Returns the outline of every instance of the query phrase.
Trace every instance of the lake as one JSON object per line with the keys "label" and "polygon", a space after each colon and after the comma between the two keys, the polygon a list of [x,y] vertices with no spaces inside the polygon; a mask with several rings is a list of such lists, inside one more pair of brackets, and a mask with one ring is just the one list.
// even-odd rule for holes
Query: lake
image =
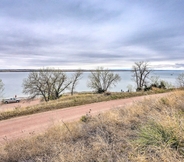
{"label": "lake", "polygon": [[[22,93],[23,88],[22,87],[23,79],[28,77],[29,73],[30,72],[0,72],[0,80],[1,78],[5,86],[5,89],[3,94],[3,98],[12,97],[13,97],[16,95],[19,97],[25,97],[25,94]],[[133,80],[132,79],[132,72],[130,71],[114,71],[114,73],[120,74],[121,80],[116,86],[111,89],[110,90],[110,91],[115,92],[120,92],[121,90],[126,91],[128,90],[127,86],[130,85],[132,85],[135,89],[135,84]],[[176,79],[179,74],[184,73],[184,70],[166,70],[158,71],[160,70],[156,71],[151,71],[153,72],[149,75],[152,76],[159,76],[161,80],[167,81],[168,82],[174,85],[176,85]],[[88,78],[88,74],[89,76],[90,72],[84,72],[82,76],[82,78],[76,88],[75,91],[79,92],[88,91],[93,91],[87,87]],[[73,73],[71,72],[67,72],[67,75],[69,76]]]}

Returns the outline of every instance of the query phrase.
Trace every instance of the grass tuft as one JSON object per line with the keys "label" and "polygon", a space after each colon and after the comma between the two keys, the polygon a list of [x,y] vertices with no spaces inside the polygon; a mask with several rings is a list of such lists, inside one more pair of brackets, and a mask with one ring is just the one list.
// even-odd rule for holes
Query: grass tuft
{"label": "grass tuft", "polygon": [[152,121],[150,122],[149,122],[145,125],[141,127],[138,134],[139,138],[138,139],[136,142],[140,144],[140,145],[144,147],[147,146],[152,145],[159,146],[163,145],[165,146],[169,146],[173,148],[177,148],[179,144],[179,139],[175,136],[174,129],[170,128],[163,127],[163,126],[156,122]]}

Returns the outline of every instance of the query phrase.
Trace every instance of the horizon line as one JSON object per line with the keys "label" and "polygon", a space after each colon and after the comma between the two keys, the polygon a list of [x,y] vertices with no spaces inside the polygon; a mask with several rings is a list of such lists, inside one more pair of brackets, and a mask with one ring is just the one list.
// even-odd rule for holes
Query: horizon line
{"label": "horizon line", "polygon": [[[97,71],[96,69],[59,69],[49,68],[51,69],[47,68],[49,69],[0,69],[0,72],[38,72],[42,70],[43,70],[47,71],[45,70],[57,71],[57,70],[65,72],[73,72],[80,71],[84,72]],[[132,71],[132,69],[104,69],[105,72],[105,70],[114,71]],[[152,69],[152,71],[170,71],[174,70],[172,71],[177,71],[177,69],[173,69],[172,70],[170,69],[155,69],[157,70]],[[180,69],[178,69],[178,70],[182,70]]]}

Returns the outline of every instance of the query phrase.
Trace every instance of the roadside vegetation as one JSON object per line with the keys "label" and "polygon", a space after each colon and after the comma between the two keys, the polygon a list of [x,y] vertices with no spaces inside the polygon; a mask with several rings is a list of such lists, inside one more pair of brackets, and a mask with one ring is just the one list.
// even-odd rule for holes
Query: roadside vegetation
{"label": "roadside vegetation", "polygon": [[44,101],[37,105],[25,107],[21,107],[17,106],[15,109],[6,111],[0,112],[0,120],[3,120],[15,117],[32,114],[48,111],[58,109],[66,108],[68,107],[81,105],[93,103],[98,102],[113,100],[127,98],[152,94],[162,93],[171,91],[174,89],[165,89],[153,88],[153,89],[149,91],[129,92],[117,92],[119,93],[113,92],[100,93],[80,93],[72,95],[64,95],[60,98],[56,100],[51,100],[47,102],[44,102]]}
{"label": "roadside vegetation", "polygon": [[79,121],[71,123],[63,123],[56,125],[54,125],[44,133],[36,136],[32,134],[30,137],[18,139],[13,141],[5,141],[5,144],[0,147],[0,161],[7,162],[22,161],[26,162],[30,161],[39,162],[43,161],[46,162],[90,162],[94,161],[99,162],[128,162],[126,161],[135,162],[158,162],[162,161],[169,162],[179,162],[184,161],[184,102],[183,104],[184,96],[184,91],[177,91],[169,93],[166,97],[145,99],[144,101],[138,102],[128,106],[111,110],[97,116],[93,116],[89,113],[82,117]]}

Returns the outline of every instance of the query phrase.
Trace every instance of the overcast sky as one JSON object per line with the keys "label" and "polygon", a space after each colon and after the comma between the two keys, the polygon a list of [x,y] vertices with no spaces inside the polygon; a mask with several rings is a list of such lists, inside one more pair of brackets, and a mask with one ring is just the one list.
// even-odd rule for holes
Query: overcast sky
{"label": "overcast sky", "polygon": [[131,68],[134,62],[139,61],[149,61],[154,68],[173,69],[184,69],[184,0],[0,0],[0,69],[27,68],[35,68],[52,67],[66,69],[93,69],[99,66],[107,68],[122,69]]}

